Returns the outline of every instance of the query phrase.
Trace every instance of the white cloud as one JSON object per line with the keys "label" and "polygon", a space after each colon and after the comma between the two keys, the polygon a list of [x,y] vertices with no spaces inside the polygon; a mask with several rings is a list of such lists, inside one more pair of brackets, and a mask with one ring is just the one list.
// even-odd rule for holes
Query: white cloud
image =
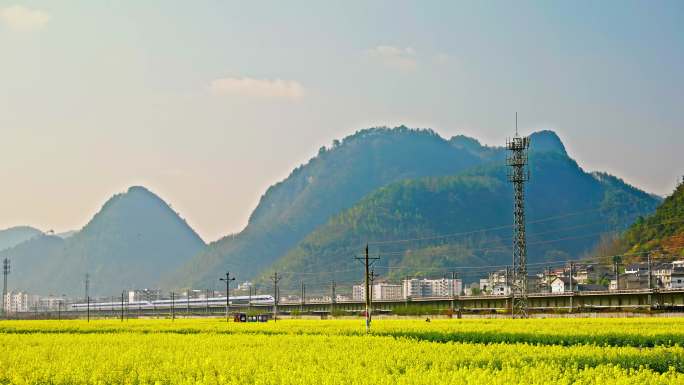
{"label": "white cloud", "polygon": [[416,53],[414,49],[410,47],[403,48],[386,45],[380,45],[367,51],[368,55],[373,58],[379,60],[384,64],[390,67],[402,70],[409,71],[415,70],[417,67],[417,62]]}
{"label": "white cloud", "polygon": [[50,15],[40,10],[32,9],[17,5],[7,7],[0,9],[0,20],[11,29],[17,31],[26,31],[38,29],[44,26],[50,19]]}
{"label": "white cloud", "polygon": [[210,85],[210,89],[214,94],[241,96],[257,98],[283,99],[296,100],[301,99],[304,95],[305,89],[298,81],[276,79],[272,80],[268,79],[258,79],[246,77],[238,78],[228,77],[213,80]]}

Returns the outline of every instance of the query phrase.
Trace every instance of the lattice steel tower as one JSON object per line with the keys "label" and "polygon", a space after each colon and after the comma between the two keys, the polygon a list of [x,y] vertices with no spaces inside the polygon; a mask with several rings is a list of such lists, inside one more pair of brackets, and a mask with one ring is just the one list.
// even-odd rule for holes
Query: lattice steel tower
{"label": "lattice steel tower", "polygon": [[10,261],[8,258],[4,258],[3,261],[3,284],[2,299],[2,303],[1,310],[2,308],[2,313],[4,316],[7,312],[6,304],[7,288],[7,277],[10,273]]}
{"label": "lattice steel tower", "polygon": [[516,135],[511,139],[507,140],[507,149],[511,152],[507,158],[507,164],[510,168],[508,174],[508,180],[513,184],[514,194],[514,217],[513,258],[512,297],[512,318],[527,318],[528,314],[527,291],[528,293],[526,260],[527,254],[526,245],[525,222],[524,185],[529,179],[529,173],[527,152],[530,144],[530,137],[519,137],[517,127],[517,112],[516,115]]}

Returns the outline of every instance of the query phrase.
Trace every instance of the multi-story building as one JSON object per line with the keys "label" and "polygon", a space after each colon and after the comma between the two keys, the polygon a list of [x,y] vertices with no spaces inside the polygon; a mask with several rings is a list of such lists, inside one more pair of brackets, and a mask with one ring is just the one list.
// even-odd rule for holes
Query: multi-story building
{"label": "multi-story building", "polygon": [[634,290],[647,289],[649,288],[648,281],[648,274],[644,274],[628,273],[624,274],[619,274],[618,276],[619,282],[615,279],[611,279],[610,282],[609,290],[613,291],[618,290]]}
{"label": "multi-story building", "polygon": [[377,283],[372,286],[371,290],[372,296],[374,300],[386,300],[401,299],[403,298],[402,289],[402,285],[397,284],[381,283]]}
{"label": "multi-story building", "polygon": [[[392,284],[385,282],[380,282],[372,285],[371,288],[371,295],[373,300],[384,300],[403,299],[403,294],[402,285],[396,284]],[[365,301],[365,285],[354,285],[352,288],[352,299],[356,301]]]}
{"label": "multi-story building", "polygon": [[4,302],[4,309],[8,312],[12,313],[21,312],[29,312],[27,311],[37,310],[40,302],[39,296],[19,291],[10,291],[5,295]]}
{"label": "multi-story building", "polygon": [[412,278],[408,279],[405,279],[402,284],[403,288],[403,294],[404,298],[426,297],[437,296],[451,296],[460,295],[462,291],[462,280],[458,279],[443,278],[437,279],[425,279]]}
{"label": "multi-story building", "polygon": [[136,289],[134,290],[129,290],[128,295],[128,302],[148,301],[152,301],[156,300],[161,299],[161,289]]}
{"label": "multi-story building", "polygon": [[364,301],[365,299],[365,285],[353,285],[352,290],[352,300],[357,301]]}
{"label": "multi-story building", "polygon": [[684,288],[684,261],[675,261],[671,263],[661,263],[656,265],[653,269],[654,284],[661,288],[668,289],[675,289]]}

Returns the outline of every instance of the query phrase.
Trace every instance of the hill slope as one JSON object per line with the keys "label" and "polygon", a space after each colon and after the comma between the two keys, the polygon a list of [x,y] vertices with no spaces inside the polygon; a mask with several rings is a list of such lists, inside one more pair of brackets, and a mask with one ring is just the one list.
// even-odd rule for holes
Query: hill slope
{"label": "hill slope", "polygon": [[13,267],[11,287],[46,294],[82,294],[83,278],[86,273],[90,273],[92,294],[111,294],[130,287],[148,287],[155,284],[164,273],[176,269],[205,246],[197,234],[161,199],[143,187],[131,187],[126,193],[118,194],[109,199],[85,227],[70,237],[63,239],[57,236],[40,236],[1,253],[11,257]]}
{"label": "hill slope", "polygon": [[[505,165],[478,168],[455,176],[401,181],[377,190],[312,233],[271,268],[265,275],[274,270],[284,271],[283,288],[291,287],[300,279],[305,279],[312,290],[335,279],[340,283],[352,284],[360,275],[360,266],[351,257],[360,254],[362,245],[370,240],[372,254],[381,256],[375,271],[386,278],[398,278],[404,275],[442,275],[460,267],[472,267],[459,273],[469,280],[486,274],[491,268],[471,269],[476,266],[506,265],[511,263],[512,190],[506,179]],[[577,257],[593,248],[603,233],[622,229],[640,215],[652,212],[660,200],[608,175],[586,173],[562,151],[544,146],[539,148],[531,155],[532,177],[527,189],[528,259],[531,264],[547,261],[561,261]],[[405,239],[400,242],[383,242],[396,239]]]}
{"label": "hill slope", "polygon": [[0,230],[0,250],[4,250],[15,246],[34,237],[41,235],[43,231],[27,226],[16,226],[8,229]]}
{"label": "hill slope", "polygon": [[622,250],[632,253],[661,249],[664,253],[684,256],[684,181],[678,185],[673,193],[665,199],[652,215],[638,218],[635,222],[625,233],[621,240]]}
{"label": "hill slope", "polygon": [[[295,169],[288,178],[268,189],[252,215],[246,229],[238,234],[226,237],[212,244],[170,278],[165,280],[167,285],[213,286],[218,271],[229,270],[241,280],[252,279],[284,256],[289,255],[278,266],[288,266],[287,261],[310,245],[306,242],[291,251],[312,232],[377,189],[402,180],[456,175],[470,169],[492,164],[497,166],[490,170],[481,169],[475,173],[491,174],[486,184],[501,183],[505,178],[504,160],[507,154],[503,147],[484,147],[476,139],[460,136],[446,140],[429,130],[414,130],[400,127],[393,129],[365,129],[339,142],[335,141],[331,149],[323,149],[305,165]],[[538,216],[586,208],[595,209],[603,200],[607,206],[612,199],[628,198],[627,208],[616,208],[600,218],[606,226],[620,226],[636,217],[636,213],[646,213],[653,209],[656,199],[626,185],[617,179],[604,174],[603,179],[583,172],[570,160],[560,139],[551,130],[531,134],[531,153],[543,153],[575,166],[551,171],[544,182],[538,184],[539,196],[549,201],[555,192],[562,193],[568,202],[556,202],[550,207],[538,207]],[[412,219],[387,225],[391,233],[365,233],[363,228],[378,218],[362,218],[352,224],[359,238],[402,236],[409,234],[441,233],[452,229],[451,224],[433,223],[440,210],[422,215],[423,224]],[[496,201],[500,214],[483,219],[478,212],[462,213],[463,225],[510,223],[510,195],[508,183],[503,183],[497,188]],[[592,240],[577,247],[567,247],[558,251],[562,255],[584,251]],[[483,207],[482,195],[474,193],[467,207]],[[404,216],[410,215],[416,203],[409,199],[402,202],[407,212],[400,212]],[[325,253],[334,248],[332,244],[321,244],[316,253]],[[454,186],[457,191],[443,191],[447,195],[465,192]],[[369,212],[386,209],[382,207],[365,207]],[[545,193],[546,186],[558,187],[553,192]],[[336,241],[343,244],[349,241],[346,235]],[[309,269],[300,263],[296,268]],[[413,192],[402,189],[401,194]],[[485,261],[478,257],[477,263]],[[422,226],[433,226],[425,230]]]}
{"label": "hill slope", "polygon": [[244,230],[238,234],[229,236],[211,244],[175,274],[166,280],[167,287],[180,283],[197,287],[213,286],[218,272],[228,270],[235,273],[239,280],[250,279],[269,266],[312,231],[334,215],[351,206],[364,196],[377,188],[398,180],[428,176],[450,175],[489,161],[487,157],[475,152],[460,149],[430,130],[412,130],[405,127],[399,127],[392,129],[380,128],[363,130],[340,141],[334,141],[331,148],[322,150],[306,164],[297,168],[284,180],[270,187],[262,197]]}

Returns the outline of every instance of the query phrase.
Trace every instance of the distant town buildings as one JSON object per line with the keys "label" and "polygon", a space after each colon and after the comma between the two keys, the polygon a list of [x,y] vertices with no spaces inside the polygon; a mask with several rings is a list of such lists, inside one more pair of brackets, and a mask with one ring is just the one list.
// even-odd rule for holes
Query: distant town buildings
{"label": "distant town buildings", "polygon": [[430,297],[440,297],[461,295],[463,288],[462,279],[441,278],[439,279],[417,278],[409,278],[402,281],[404,299],[405,298]]}
{"label": "distant town buildings", "polygon": [[128,290],[128,301],[130,302],[151,301],[158,300],[162,298],[162,294],[160,289],[137,289],[133,290]]}
{"label": "distant town buildings", "polygon": [[25,312],[36,310],[40,303],[40,298],[38,295],[30,294],[25,292],[17,291],[10,291],[5,295],[4,302],[4,310],[10,313]]}
{"label": "distant town buildings", "polygon": [[[411,278],[402,280],[402,284],[394,284],[386,282],[375,283],[371,287],[371,295],[374,300],[393,300],[426,297],[439,297],[460,295],[462,292],[462,281],[459,279],[442,278],[438,279],[416,278]],[[365,299],[365,285],[360,284],[352,286],[352,299],[356,301],[361,301]]]}

